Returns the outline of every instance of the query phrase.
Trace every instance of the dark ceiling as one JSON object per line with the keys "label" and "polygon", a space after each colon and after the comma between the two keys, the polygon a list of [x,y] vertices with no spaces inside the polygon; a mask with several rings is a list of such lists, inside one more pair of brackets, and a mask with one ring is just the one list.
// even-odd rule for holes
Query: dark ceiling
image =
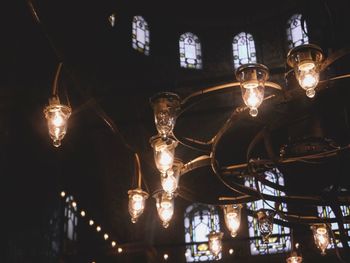
{"label": "dark ceiling", "polygon": [[[278,33],[281,28],[275,23],[295,12],[303,12],[316,26],[314,36],[327,53],[349,46],[348,33],[349,19],[345,14],[348,7],[347,1],[233,1],[203,3],[140,1],[33,1],[13,2],[4,10],[0,82],[1,108],[0,128],[3,206],[7,224],[17,230],[13,242],[17,243],[22,231],[27,234],[40,226],[50,212],[58,193],[63,189],[73,194],[86,209],[122,243],[143,243],[161,246],[184,242],[174,234],[181,225],[183,208],[192,201],[216,204],[218,196],[233,194],[217,180],[209,167],[186,175],[180,184],[185,198],[177,198],[175,226],[167,232],[159,233],[161,228],[156,215],[154,200],[149,200],[143,220],[136,225],[131,225],[127,209],[127,191],[135,186],[133,150],[140,153],[146,186],[150,193],[159,188],[159,176],[154,164],[149,138],[156,133],[149,99],[154,93],[170,89],[184,97],[194,90],[234,80],[229,54],[225,57],[223,50],[230,52],[230,45],[221,47],[222,39],[230,41],[232,32],[255,29],[260,40],[274,28]],[[349,145],[349,80],[330,83],[313,101],[304,97],[301,91],[287,103],[279,102],[263,105],[259,117],[253,120],[245,113],[227,133],[218,146],[218,161],[224,165],[246,162],[247,147],[256,134],[267,125],[271,125],[272,147],[277,154],[281,146],[304,138],[323,137],[331,139],[339,146]],[[205,141],[213,137],[231,113],[234,107],[242,106],[239,92],[226,92],[204,98],[179,119],[175,131],[179,138],[190,137]],[[280,166],[290,183],[290,190],[300,194],[321,193],[323,189],[332,185],[350,189],[349,170],[347,166],[349,155],[345,153],[320,165],[299,164]],[[60,95],[63,99],[66,90],[74,110],[61,148],[57,149],[51,145],[42,111],[47,104],[56,67],[60,60],[64,64],[59,83]],[[208,64],[202,72],[187,72],[178,68],[177,38],[180,33],[194,30],[203,34],[203,49],[214,56],[207,58]],[[151,25],[151,56],[146,58],[131,49],[131,16],[144,15]],[[336,62],[324,74],[324,78],[349,72],[349,57]],[[178,155],[185,163],[201,154],[179,145]],[[258,144],[252,155],[257,158],[270,158],[263,145]],[[271,68],[273,78],[280,80],[285,66],[281,63]],[[112,28],[108,22],[108,15],[116,13],[116,26]],[[103,117],[112,121],[114,130],[103,121]],[[280,44],[281,53],[285,56],[285,46]],[[295,88],[292,84],[285,89]]]}

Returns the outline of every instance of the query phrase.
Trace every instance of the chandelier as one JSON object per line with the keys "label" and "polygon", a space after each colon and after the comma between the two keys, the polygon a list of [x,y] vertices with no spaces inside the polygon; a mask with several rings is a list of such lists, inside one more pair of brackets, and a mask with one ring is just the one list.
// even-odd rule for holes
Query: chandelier
{"label": "chandelier", "polygon": [[[153,109],[155,126],[158,132],[156,136],[151,137],[149,141],[153,151],[155,165],[160,175],[160,184],[162,188],[153,195],[156,200],[157,211],[164,227],[168,227],[174,212],[175,197],[177,196],[179,181],[183,175],[197,169],[209,166],[214,173],[227,188],[235,193],[234,197],[221,196],[217,201],[221,204],[226,226],[230,233],[232,238],[236,237],[241,222],[241,211],[245,203],[260,200],[267,202],[283,203],[294,202],[300,205],[305,203],[314,205],[326,204],[320,196],[273,196],[262,193],[258,187],[262,182],[262,177],[257,176],[261,168],[267,165],[273,165],[277,160],[263,159],[248,159],[246,163],[221,166],[216,157],[217,145],[225,133],[229,130],[233,123],[246,114],[247,110],[252,118],[258,117],[259,107],[264,103],[285,103],[294,98],[300,97],[300,93],[291,88],[287,90],[278,83],[268,81],[269,77],[269,70],[267,66],[255,63],[241,65],[234,74],[238,81],[207,88],[197,91],[183,98],[174,93],[168,92],[158,93],[149,100]],[[228,119],[209,143],[190,138],[178,138],[175,133],[176,122],[200,97],[213,95],[220,91],[240,88],[243,105],[234,109]],[[294,75],[295,81],[304,90],[308,98],[313,98],[317,92],[326,88],[326,83],[337,79],[346,78],[350,75],[344,75],[326,79],[320,77],[321,72],[338,58],[348,53],[345,49],[336,56],[326,59],[322,49],[315,45],[310,44],[298,46],[288,52],[287,62],[291,69],[285,74],[286,79]],[[313,232],[316,246],[324,253],[326,248],[330,243],[329,233],[324,224],[332,223],[332,219],[313,217],[301,214],[286,213],[276,206],[269,209],[261,209],[257,211],[247,211],[247,213],[257,219],[261,236],[263,242],[268,243],[272,234],[273,224],[286,224],[294,223],[310,225]],[[196,149],[210,148],[210,154],[198,156],[189,162],[184,164],[176,158],[176,147],[180,144]],[[345,150],[349,146],[344,146],[332,151],[326,151],[316,155],[308,155],[288,158],[281,155],[278,161],[280,163],[292,163],[300,160],[304,161],[333,156],[339,151]],[[249,188],[236,181],[230,181],[224,178],[224,174],[233,174],[243,169],[248,172],[249,176],[253,177],[257,185],[256,189]],[[217,256],[221,251],[222,246],[221,241],[223,232],[211,232],[208,236],[208,246],[213,255]],[[292,252],[287,262],[302,262],[302,257]],[[349,204],[349,199],[337,195],[336,199],[339,204]],[[265,88],[270,88],[272,92],[266,95]],[[274,183],[270,182],[269,187],[279,187]],[[284,220],[274,220],[277,215]]]}

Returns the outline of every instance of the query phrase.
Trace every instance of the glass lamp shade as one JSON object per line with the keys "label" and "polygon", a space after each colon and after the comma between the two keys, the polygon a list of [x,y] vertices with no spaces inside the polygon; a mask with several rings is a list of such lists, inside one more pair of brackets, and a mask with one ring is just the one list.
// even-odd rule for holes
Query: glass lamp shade
{"label": "glass lamp shade", "polygon": [[292,253],[292,255],[286,259],[286,262],[289,263],[302,263],[302,259],[303,259],[302,257]]}
{"label": "glass lamp shade", "polygon": [[321,250],[321,255],[325,255],[326,254],[325,252],[327,248],[330,243],[330,239],[327,226],[326,224],[314,224],[316,225],[312,225],[311,228],[313,232],[314,239],[316,247]]}
{"label": "glass lamp shade", "polygon": [[136,188],[138,189],[130,190],[128,191],[129,199],[128,205],[129,215],[130,213],[132,223],[136,223],[138,218],[140,217],[144,210],[145,206],[145,202],[148,197],[149,197],[148,193],[142,190],[143,189]]}
{"label": "glass lamp shade", "polygon": [[177,94],[169,92],[164,92],[157,94],[150,99],[151,104],[154,112],[155,125],[159,134],[163,139],[169,136],[173,131],[176,121],[177,114],[180,107],[180,98]]}
{"label": "glass lamp shade", "polygon": [[64,137],[66,133],[67,129],[68,120],[70,116],[72,111],[70,107],[59,103],[58,99],[55,99],[51,100],[49,105],[44,109],[44,114],[47,121],[48,128],[50,137],[53,141],[53,145],[58,148],[61,144],[61,141]]}
{"label": "glass lamp shade", "polygon": [[208,234],[209,249],[212,254],[216,257],[218,257],[218,256],[222,250],[222,241],[223,233],[221,232],[217,232],[213,231]]}
{"label": "glass lamp shade", "polygon": [[236,237],[237,236],[237,232],[240,226],[241,220],[241,210],[242,206],[241,204],[235,205],[237,204],[233,204],[231,205],[225,205],[223,206],[224,214],[224,218],[226,226],[230,232],[230,233],[232,237]]}
{"label": "glass lamp shade", "polygon": [[275,213],[274,211],[266,209],[259,209],[261,210],[257,211],[258,225],[261,236],[264,243],[268,243],[269,241],[269,237],[271,236],[273,229],[273,220]]}
{"label": "glass lamp shade", "polygon": [[319,82],[320,68],[321,64],[324,59],[324,56],[321,48],[315,45],[311,44],[307,44],[296,47],[290,50],[287,57],[287,62],[294,70],[296,78],[300,86],[306,91],[306,95],[310,98],[313,98],[315,95],[315,89]]}
{"label": "glass lamp shade", "polygon": [[162,173],[161,176],[161,183],[163,190],[169,194],[174,194],[172,193],[176,192],[178,186],[180,175],[180,171],[183,165],[182,162],[176,159],[175,158],[172,168],[168,169],[166,173]]}
{"label": "glass lamp shade", "polygon": [[156,205],[158,213],[159,216],[162,222],[164,228],[167,228],[169,225],[170,220],[171,220],[174,213],[174,200],[173,195],[170,195],[164,191],[162,191],[155,195],[156,201]]}
{"label": "glass lamp shade", "polygon": [[240,80],[241,91],[243,100],[246,105],[250,110],[250,116],[256,117],[258,113],[258,108],[264,100],[265,83],[269,76],[268,68],[264,65],[255,63],[246,64],[239,67],[236,72],[236,77],[239,82]]}
{"label": "glass lamp shade", "polygon": [[177,145],[177,141],[170,137],[164,140],[163,138],[159,136],[155,136],[150,139],[150,142],[153,148],[154,156],[155,163],[158,170],[163,174],[165,174],[169,169],[173,167],[175,151],[175,149]]}

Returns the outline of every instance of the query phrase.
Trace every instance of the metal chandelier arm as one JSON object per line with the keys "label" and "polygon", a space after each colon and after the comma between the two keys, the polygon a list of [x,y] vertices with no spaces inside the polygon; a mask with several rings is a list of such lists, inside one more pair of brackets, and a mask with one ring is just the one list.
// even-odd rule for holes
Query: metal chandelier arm
{"label": "metal chandelier arm", "polygon": [[60,74],[63,64],[64,63],[60,62],[57,68],[54,80],[52,87],[52,96],[54,97],[58,97],[58,81]]}

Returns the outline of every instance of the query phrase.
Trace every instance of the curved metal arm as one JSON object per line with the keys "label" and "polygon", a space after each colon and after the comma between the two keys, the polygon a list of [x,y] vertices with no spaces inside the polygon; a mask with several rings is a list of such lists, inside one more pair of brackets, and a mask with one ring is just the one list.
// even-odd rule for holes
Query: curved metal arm
{"label": "curved metal arm", "polygon": [[136,152],[135,154],[136,169],[136,173],[138,177],[138,188],[141,189],[142,179],[141,165],[139,156]]}
{"label": "curved metal arm", "polygon": [[[186,103],[191,99],[197,96],[199,96],[205,94],[214,92],[225,89],[234,87],[238,87],[240,86],[240,82],[231,82],[229,83],[223,84],[214,86],[197,91],[191,94],[182,100],[181,104],[185,104]],[[265,83],[266,88],[267,87],[273,88],[278,90],[282,90],[282,87],[278,84],[273,82],[267,81]]]}
{"label": "curved metal arm", "polygon": [[61,70],[63,64],[64,63],[60,62],[57,68],[53,84],[52,95],[53,97],[57,97],[58,95],[58,80]]}

